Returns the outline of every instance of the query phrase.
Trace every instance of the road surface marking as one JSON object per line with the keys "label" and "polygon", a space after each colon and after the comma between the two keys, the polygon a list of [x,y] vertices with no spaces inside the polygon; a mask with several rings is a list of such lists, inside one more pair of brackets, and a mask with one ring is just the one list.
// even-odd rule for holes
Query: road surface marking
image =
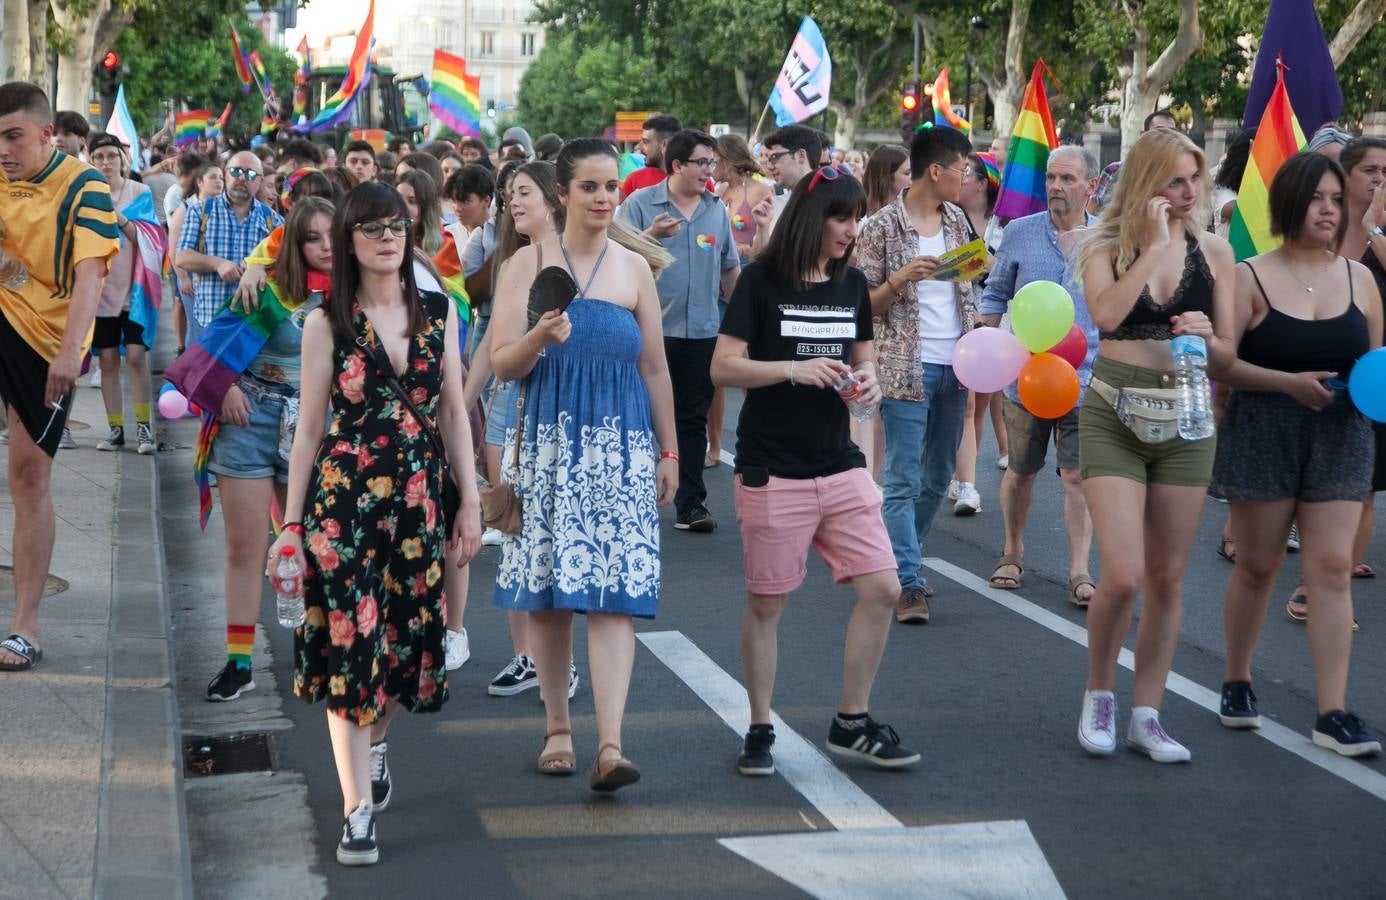
{"label": "road surface marking", "polygon": [[[1257,736],[1342,779],[1381,800],[1386,800],[1386,777],[1365,765],[1316,746],[1305,736],[1263,716],[1261,729],[1253,731]],[[939,558],[926,558],[923,562],[926,567],[970,590],[1082,646],[1087,647],[1086,629],[1024,598],[1016,592],[991,588],[985,580],[953,564]],[[1220,712],[1220,694],[1172,671],[1166,682],[1167,690],[1215,714]],[[1124,668],[1134,671],[1134,653],[1123,647],[1117,662]]]}

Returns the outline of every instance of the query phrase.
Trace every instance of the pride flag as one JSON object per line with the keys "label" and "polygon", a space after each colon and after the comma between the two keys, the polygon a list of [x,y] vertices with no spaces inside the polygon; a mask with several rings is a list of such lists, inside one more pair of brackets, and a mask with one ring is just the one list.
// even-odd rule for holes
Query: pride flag
{"label": "pride flag", "polygon": [[480,137],[480,78],[467,73],[465,59],[440,50],[435,50],[429,104],[431,111],[440,122],[461,136]]}
{"label": "pride flag", "polygon": [[1278,80],[1262,115],[1250,152],[1250,158],[1239,187],[1237,201],[1230,224],[1229,239],[1238,262],[1271,250],[1280,245],[1281,240],[1270,234],[1268,191],[1274,177],[1282,164],[1305,147],[1306,140],[1290,102],[1284,79],[1285,64],[1280,60]]}
{"label": "pride flag", "polygon": [[212,138],[216,138],[220,137],[225,126],[228,121],[232,111],[233,103],[228,103],[221,114],[216,121],[209,124],[206,129],[206,135]]}
{"label": "pride flag", "polygon": [[934,83],[924,86],[924,92],[931,96],[934,115],[934,126],[951,127],[966,135],[970,134],[970,123],[952,110],[948,73],[948,69],[943,67]]}
{"label": "pride flag", "polygon": [[177,147],[185,147],[194,146],[206,133],[208,125],[212,118],[210,110],[193,110],[175,115],[175,142]]}
{"label": "pride flag", "polygon": [[363,140],[369,143],[377,154],[384,152],[391,135],[386,129],[353,128],[349,134],[351,140]]}
{"label": "pride flag", "polygon": [[133,119],[128,110],[123,83],[118,88],[111,116],[105,129],[106,133],[116,136],[131,150],[131,167],[137,171],[141,168],[142,156],[139,150],[140,145]]}
{"label": "pride flag", "polygon": [[296,127],[295,130],[314,132],[334,127],[349,118],[358,97],[368,84],[372,73],[370,51],[374,41],[373,36],[375,0],[371,0],[364,23],[357,33],[355,45],[343,80],[337,91],[325,102],[322,108],[311,122]]}
{"label": "pride flag", "polygon": [[247,58],[242,49],[238,33],[233,23],[231,27],[231,38],[233,57],[238,76],[242,83],[242,91],[248,94],[253,83],[253,79]]}
{"label": "pride flag", "polygon": [[301,67],[295,72],[294,79],[293,106],[292,115],[294,122],[299,121],[305,114],[307,99],[307,81],[311,72],[310,53],[306,34],[297,49],[302,56]]}
{"label": "pride flag", "polygon": [[1036,63],[1024,94],[1021,109],[1012,132],[995,212],[998,217],[1009,220],[1044,211],[1047,207],[1045,180],[1049,152],[1058,146],[1058,140],[1043,81],[1043,73],[1048,71],[1041,58]]}
{"label": "pride flag", "polygon": [[137,244],[133,259],[129,319],[141,327],[143,344],[152,349],[157,331],[157,316],[162,296],[162,275],[168,247],[168,238],[156,217],[151,191],[143,190],[120,211],[134,226],[137,236]]}
{"label": "pride flag", "polygon": [[832,68],[831,59],[819,26],[811,17],[805,15],[777,77],[775,85],[769,99],[769,105],[775,112],[776,125],[780,127],[800,122],[825,109],[829,103]]}

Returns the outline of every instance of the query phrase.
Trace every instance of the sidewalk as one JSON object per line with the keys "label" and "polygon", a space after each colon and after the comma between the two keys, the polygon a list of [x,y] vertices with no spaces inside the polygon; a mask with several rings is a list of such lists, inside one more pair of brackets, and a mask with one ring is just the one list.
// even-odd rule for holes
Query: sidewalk
{"label": "sidewalk", "polygon": [[[57,541],[41,616],[43,660],[32,673],[0,673],[0,898],[179,897],[192,895],[172,671],[154,459],[132,452],[102,453],[93,448],[105,429],[100,391],[87,387],[83,378],[77,390],[72,425],[78,450],[59,450],[52,472]],[[0,566],[10,567],[14,520],[7,482],[0,491]],[[9,623],[14,603],[12,573],[0,569],[0,628]],[[8,450],[0,445],[0,483]]]}

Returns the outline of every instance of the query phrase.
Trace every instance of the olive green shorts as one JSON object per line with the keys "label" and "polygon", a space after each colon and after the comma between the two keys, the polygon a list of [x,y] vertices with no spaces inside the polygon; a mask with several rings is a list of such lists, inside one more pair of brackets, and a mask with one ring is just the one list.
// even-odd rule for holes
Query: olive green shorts
{"label": "olive green shorts", "polygon": [[[1216,436],[1196,441],[1188,441],[1177,437],[1155,444],[1142,442],[1120,420],[1110,404],[1089,387],[1085,393],[1079,415],[1079,465],[1081,478],[1116,476],[1147,484],[1206,487],[1210,482],[1216,454]],[[1100,356],[1095,360],[1093,376],[1117,388],[1174,388],[1173,374],[1111,361]]]}

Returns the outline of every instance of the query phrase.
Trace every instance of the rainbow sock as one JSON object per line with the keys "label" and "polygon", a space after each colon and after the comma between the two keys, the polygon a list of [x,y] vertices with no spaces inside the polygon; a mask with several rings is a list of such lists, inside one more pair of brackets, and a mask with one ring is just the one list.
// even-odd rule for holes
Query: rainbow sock
{"label": "rainbow sock", "polygon": [[145,403],[135,402],[134,407],[135,413],[138,424],[149,425],[151,422],[151,414],[152,404],[147,402]]}
{"label": "rainbow sock", "polygon": [[247,670],[251,669],[251,658],[255,629],[255,625],[236,625],[228,624],[227,631],[228,662],[234,663],[239,667]]}
{"label": "rainbow sock", "polygon": [[113,414],[109,413],[107,415],[108,426],[111,428],[123,428],[124,421],[123,416],[123,412],[118,412]]}

